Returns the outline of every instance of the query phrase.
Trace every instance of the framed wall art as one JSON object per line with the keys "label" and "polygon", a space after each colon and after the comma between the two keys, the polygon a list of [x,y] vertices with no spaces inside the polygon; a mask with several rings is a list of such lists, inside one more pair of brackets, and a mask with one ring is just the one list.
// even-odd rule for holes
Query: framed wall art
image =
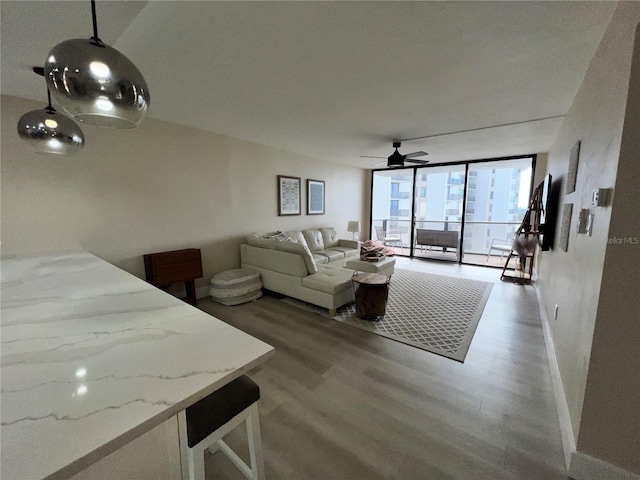
{"label": "framed wall art", "polygon": [[301,179],[298,177],[293,177],[281,175],[278,175],[278,216],[301,215]]}
{"label": "framed wall art", "polygon": [[578,140],[571,149],[570,156],[568,171],[567,176],[567,180],[565,193],[568,194],[574,192],[576,188],[577,175],[580,152],[581,142],[582,141]]}
{"label": "framed wall art", "polygon": [[568,203],[563,205],[563,212],[561,228],[560,236],[559,241],[559,246],[562,250],[566,252],[568,251],[568,247],[570,230],[572,214],[573,204]]}
{"label": "framed wall art", "polygon": [[325,181],[307,179],[307,215],[321,215],[325,214]]}

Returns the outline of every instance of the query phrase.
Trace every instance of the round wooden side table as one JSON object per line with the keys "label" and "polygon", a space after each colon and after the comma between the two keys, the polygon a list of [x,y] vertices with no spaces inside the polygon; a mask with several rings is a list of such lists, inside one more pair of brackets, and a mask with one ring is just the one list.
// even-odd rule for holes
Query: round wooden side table
{"label": "round wooden side table", "polygon": [[356,316],[362,319],[371,320],[378,320],[385,315],[389,289],[389,285],[391,277],[373,273],[356,273],[352,277],[352,283],[354,291],[356,310]]}

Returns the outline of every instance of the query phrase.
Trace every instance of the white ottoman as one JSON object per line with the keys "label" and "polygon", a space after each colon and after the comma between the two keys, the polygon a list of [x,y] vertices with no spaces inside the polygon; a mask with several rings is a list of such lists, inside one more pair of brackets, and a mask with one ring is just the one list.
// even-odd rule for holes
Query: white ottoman
{"label": "white ottoman", "polygon": [[259,299],[262,295],[262,284],[259,272],[246,269],[233,269],[213,276],[211,280],[211,285],[209,293],[214,301],[227,305],[236,305]]}
{"label": "white ottoman", "polygon": [[394,273],[395,257],[385,257],[385,258],[376,262],[370,262],[358,259],[350,260],[345,263],[345,267],[357,271],[371,273],[375,273],[388,276]]}

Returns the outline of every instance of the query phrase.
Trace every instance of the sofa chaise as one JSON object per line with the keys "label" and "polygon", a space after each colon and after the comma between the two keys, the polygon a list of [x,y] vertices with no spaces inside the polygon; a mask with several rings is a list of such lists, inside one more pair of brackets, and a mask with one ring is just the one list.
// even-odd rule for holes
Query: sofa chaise
{"label": "sofa chaise", "polygon": [[260,272],[264,288],[278,293],[329,309],[330,316],[334,316],[337,308],[353,300],[353,290],[351,282],[352,270],[342,268],[347,260],[360,258],[360,246],[358,241],[338,239],[334,228],[329,227],[298,231],[266,233],[262,234],[254,233],[247,236],[247,243],[241,245],[241,267]]}

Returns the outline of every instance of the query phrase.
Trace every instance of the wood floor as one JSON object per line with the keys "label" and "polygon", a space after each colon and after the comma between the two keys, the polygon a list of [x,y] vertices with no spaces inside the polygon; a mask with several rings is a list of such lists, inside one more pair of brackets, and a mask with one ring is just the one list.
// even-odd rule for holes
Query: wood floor
{"label": "wood floor", "polygon": [[[396,267],[495,282],[464,364],[301,310],[269,295],[249,304],[229,307],[206,300],[199,301],[198,307],[275,347],[275,357],[249,374],[261,386],[260,416],[267,479],[323,480],[358,479],[476,479],[566,479],[558,420],[534,287],[501,282],[495,269],[403,258],[398,258]],[[207,480],[244,478],[220,452],[206,459]],[[242,451],[243,437],[234,431],[228,442]]]}

